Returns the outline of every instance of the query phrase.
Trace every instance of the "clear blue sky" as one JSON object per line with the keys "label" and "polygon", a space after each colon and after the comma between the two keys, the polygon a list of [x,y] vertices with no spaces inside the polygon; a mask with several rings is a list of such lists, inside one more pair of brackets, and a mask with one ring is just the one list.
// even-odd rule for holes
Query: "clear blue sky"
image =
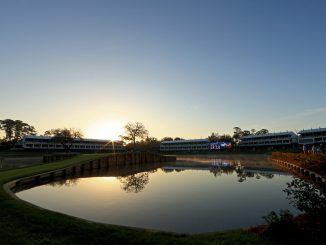
{"label": "clear blue sky", "polygon": [[274,0],[209,1],[205,0],[123,1],[72,0],[38,1],[0,1],[0,82],[1,86],[0,109],[0,119],[10,118],[22,120],[35,126],[39,134],[50,128],[71,127],[82,129],[88,137],[100,137],[95,131],[108,126],[117,131],[125,123],[131,121],[142,121],[152,136],[160,138],[166,136],[189,138],[202,138],[213,132],[232,134],[232,127],[238,126],[245,130],[266,128],[272,131],[297,130],[315,127],[326,127],[326,1]]}

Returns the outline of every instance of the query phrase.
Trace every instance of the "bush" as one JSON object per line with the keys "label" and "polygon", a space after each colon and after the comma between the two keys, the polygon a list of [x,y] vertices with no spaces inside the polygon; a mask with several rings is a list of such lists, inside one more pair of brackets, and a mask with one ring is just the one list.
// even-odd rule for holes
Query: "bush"
{"label": "bush", "polygon": [[266,234],[275,237],[291,237],[297,233],[298,232],[298,228],[294,220],[293,215],[288,211],[290,210],[280,210],[279,214],[273,211],[268,214],[267,216],[263,216],[263,219],[268,223],[268,227],[266,231]]}

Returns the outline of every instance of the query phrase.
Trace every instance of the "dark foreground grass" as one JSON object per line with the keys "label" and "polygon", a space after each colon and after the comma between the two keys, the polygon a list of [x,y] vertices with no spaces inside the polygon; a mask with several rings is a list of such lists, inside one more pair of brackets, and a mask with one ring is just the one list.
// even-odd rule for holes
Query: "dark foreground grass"
{"label": "dark foreground grass", "polygon": [[[141,229],[102,224],[91,222],[35,207],[22,201],[14,199],[1,188],[0,191],[0,244],[104,244],[169,244],[167,245],[177,244],[268,244],[267,240],[252,233],[246,231],[240,230],[193,235],[171,233],[151,231]],[[22,177],[65,167],[86,160],[93,159],[104,155],[82,155],[59,162],[39,165],[21,169],[2,171],[0,173],[0,182],[1,186],[9,181]]]}

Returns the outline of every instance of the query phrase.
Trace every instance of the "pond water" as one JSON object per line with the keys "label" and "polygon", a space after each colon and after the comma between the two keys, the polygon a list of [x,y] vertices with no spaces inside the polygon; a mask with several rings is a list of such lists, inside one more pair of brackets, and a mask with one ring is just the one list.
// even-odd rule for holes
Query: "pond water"
{"label": "pond water", "polygon": [[280,169],[264,156],[212,156],[198,157],[180,156],[176,162],[168,163],[139,165],[135,166],[96,171],[72,178],[65,179],[29,189],[16,193],[18,197],[41,207],[89,220],[98,222],[166,231],[190,233],[208,232],[247,227],[263,223],[262,217],[272,211],[278,211],[282,209],[288,209],[294,214],[299,214],[298,210],[291,206],[284,190],[293,179],[292,175]]}

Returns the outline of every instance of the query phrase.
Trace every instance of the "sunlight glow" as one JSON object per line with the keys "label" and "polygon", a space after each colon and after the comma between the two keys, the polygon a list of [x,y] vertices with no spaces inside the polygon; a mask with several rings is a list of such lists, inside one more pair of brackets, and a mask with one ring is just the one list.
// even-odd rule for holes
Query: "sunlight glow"
{"label": "sunlight glow", "polygon": [[123,132],[123,124],[121,121],[111,120],[107,119],[109,120],[100,120],[96,121],[85,128],[85,137],[89,138],[98,139],[115,140],[119,140],[119,134],[120,136]]}
{"label": "sunlight glow", "polygon": [[114,182],[116,179],[116,177],[100,177],[99,179],[98,177],[98,182],[103,182],[107,183],[108,182]]}

